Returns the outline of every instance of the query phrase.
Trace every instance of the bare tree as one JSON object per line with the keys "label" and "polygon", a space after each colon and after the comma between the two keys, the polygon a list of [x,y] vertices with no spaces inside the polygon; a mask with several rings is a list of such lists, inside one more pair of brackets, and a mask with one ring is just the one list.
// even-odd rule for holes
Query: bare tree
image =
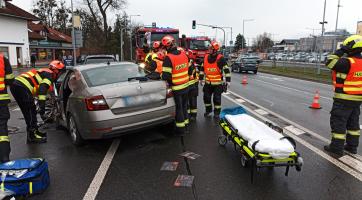
{"label": "bare tree", "polygon": [[93,18],[93,21],[98,21],[99,18],[101,18],[103,29],[105,36],[107,40],[109,36],[108,29],[109,31],[107,13],[110,10],[114,10],[123,9],[127,3],[126,0],[84,0]]}
{"label": "bare tree", "polygon": [[41,21],[47,25],[48,26],[53,28],[55,17],[55,11],[57,7],[57,3],[56,0],[38,0],[34,3],[32,12],[41,19]]}
{"label": "bare tree", "polygon": [[253,42],[253,49],[259,51],[264,52],[268,50],[269,48],[273,47],[274,43],[271,38],[271,34],[267,33],[263,33],[263,34],[257,36],[257,37]]}

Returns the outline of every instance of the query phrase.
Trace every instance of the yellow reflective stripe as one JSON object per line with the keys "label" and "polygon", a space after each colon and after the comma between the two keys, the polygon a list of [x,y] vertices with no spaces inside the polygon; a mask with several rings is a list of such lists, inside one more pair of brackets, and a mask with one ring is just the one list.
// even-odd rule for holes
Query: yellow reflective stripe
{"label": "yellow reflective stripe", "polygon": [[362,96],[358,95],[351,95],[347,94],[335,93],[334,98],[342,99],[346,100],[357,101],[362,101]]}
{"label": "yellow reflective stripe", "polygon": [[348,58],[352,65],[353,64],[355,63],[355,60],[352,58]]}
{"label": "yellow reflective stripe", "polygon": [[207,78],[221,78],[221,75],[207,75]]}
{"label": "yellow reflective stripe", "polygon": [[226,64],[225,66],[224,64],[223,69],[228,69],[229,68]]}
{"label": "yellow reflective stripe", "polygon": [[43,79],[41,83],[44,83],[50,86],[52,84],[50,80],[48,79]]}
{"label": "yellow reflective stripe", "polygon": [[172,73],[172,68],[168,67],[163,67],[162,70],[164,72]]}
{"label": "yellow reflective stripe", "polygon": [[346,139],[346,135],[345,134],[333,133],[332,132],[332,137],[336,139],[345,140]]}
{"label": "yellow reflective stripe", "polygon": [[[239,138],[238,137],[234,137],[234,140],[240,147],[242,144]],[[231,132],[231,130],[229,131]],[[231,135],[231,133],[229,134]]]}
{"label": "yellow reflective stripe", "polygon": [[46,100],[46,95],[38,95],[38,99],[41,100]]}
{"label": "yellow reflective stripe", "polygon": [[4,84],[0,84],[0,90],[4,90],[5,88],[5,84],[3,83]]}
{"label": "yellow reflective stripe", "polygon": [[4,77],[0,77],[0,81],[4,81],[5,80]]}
{"label": "yellow reflective stripe", "polygon": [[0,187],[1,191],[5,191],[4,182],[2,180]]}
{"label": "yellow reflective stripe", "polygon": [[205,104],[206,107],[213,106],[210,104]]}
{"label": "yellow reflective stripe", "polygon": [[0,100],[10,100],[10,95],[8,94],[0,94]]}
{"label": "yellow reflective stripe", "polygon": [[217,105],[213,106],[217,109],[221,109],[221,106]]}
{"label": "yellow reflective stripe", "polygon": [[41,83],[43,81],[39,74],[36,74],[35,77],[36,78],[38,83]]}
{"label": "yellow reflective stripe", "polygon": [[285,158],[283,159],[265,159],[260,161],[263,163],[278,162],[287,162],[295,160],[292,158]]}
{"label": "yellow reflective stripe", "polygon": [[205,83],[213,85],[218,85],[222,84],[222,81],[216,82],[205,81]]}
{"label": "yellow reflective stripe", "polygon": [[225,76],[226,77],[231,77],[231,74],[230,73],[226,73]]}
{"label": "yellow reflective stripe", "polygon": [[347,130],[347,133],[352,136],[360,136],[360,130],[354,130],[356,131],[352,130]]}
{"label": "yellow reflective stripe", "polygon": [[346,79],[347,75],[348,74],[342,73],[338,73],[340,72],[336,73],[336,76],[337,78]]}
{"label": "yellow reflective stripe", "polygon": [[190,84],[186,83],[185,84],[174,86],[172,86],[172,90],[179,90],[187,88],[189,85]]}
{"label": "yellow reflective stripe", "polygon": [[344,91],[349,92],[354,91],[352,92],[362,91],[362,88],[350,87],[346,87],[346,85],[343,89]]}
{"label": "yellow reflective stripe", "polygon": [[17,80],[24,84],[33,94],[33,87],[31,85],[25,78],[19,76],[15,78]]}
{"label": "yellow reflective stripe", "polygon": [[172,74],[173,79],[174,78],[183,76],[188,75],[188,71],[184,71],[186,72],[176,73],[178,74]]}
{"label": "yellow reflective stripe", "polygon": [[33,192],[33,183],[31,182],[29,182],[29,194],[32,194]]}
{"label": "yellow reflective stripe", "polygon": [[176,123],[176,127],[182,128],[185,127],[185,123],[183,122],[179,123]]}
{"label": "yellow reflective stripe", "polygon": [[185,78],[180,78],[172,80],[173,84],[174,83],[184,82],[189,80],[189,77],[183,77]]}
{"label": "yellow reflective stripe", "polygon": [[330,55],[329,55],[326,57],[330,60],[335,59],[339,59],[340,57],[336,55],[332,54]]}
{"label": "yellow reflective stripe", "polygon": [[191,109],[190,112],[193,113],[197,113],[197,109]]}
{"label": "yellow reflective stripe", "polygon": [[14,79],[15,77],[13,73],[9,74],[6,74],[5,79]]}
{"label": "yellow reflective stripe", "polygon": [[362,85],[362,81],[345,81],[344,84],[347,85]]}
{"label": "yellow reflective stripe", "polygon": [[189,119],[186,119],[184,122],[185,125],[189,124]]}
{"label": "yellow reflective stripe", "polygon": [[338,61],[338,59],[334,60],[333,60],[326,66],[330,69],[331,69],[335,66]]}
{"label": "yellow reflective stripe", "polygon": [[254,157],[254,153],[246,146],[244,144],[243,149],[252,159]]}
{"label": "yellow reflective stripe", "polygon": [[194,84],[198,82],[198,80],[196,79],[189,81],[190,84]]}
{"label": "yellow reflective stripe", "polygon": [[10,142],[9,137],[7,136],[0,136],[0,142]]}
{"label": "yellow reflective stripe", "polygon": [[44,138],[36,134],[34,134],[35,138],[40,139]]}

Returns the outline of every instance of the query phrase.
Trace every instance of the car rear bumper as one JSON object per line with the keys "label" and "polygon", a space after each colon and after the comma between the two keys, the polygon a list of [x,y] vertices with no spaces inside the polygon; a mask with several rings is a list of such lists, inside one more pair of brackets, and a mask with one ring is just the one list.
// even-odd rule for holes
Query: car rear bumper
{"label": "car rear bumper", "polygon": [[[85,128],[78,130],[83,138],[84,139],[98,139],[114,137],[127,134],[131,132],[140,130],[155,126],[169,123],[174,120],[175,111],[175,107],[173,103],[172,104],[168,103],[168,104],[162,107],[146,110],[141,112],[131,113],[119,115],[115,115],[116,117],[109,119],[104,120],[104,119],[96,117],[91,117],[89,122],[82,121],[81,124],[86,124]],[[81,125],[77,128],[82,127]]]}

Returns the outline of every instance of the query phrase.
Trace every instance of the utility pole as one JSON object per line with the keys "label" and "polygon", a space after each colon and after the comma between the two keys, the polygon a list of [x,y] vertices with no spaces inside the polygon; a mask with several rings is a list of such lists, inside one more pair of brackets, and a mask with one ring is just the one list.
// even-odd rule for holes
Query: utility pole
{"label": "utility pole", "polygon": [[130,61],[134,60],[133,59],[133,54],[132,39],[132,30],[133,32],[132,25],[132,20],[131,22],[132,16],[141,16],[138,14],[136,15],[131,15],[129,16],[130,20]]}
{"label": "utility pole", "polygon": [[318,62],[318,67],[317,67],[318,69],[317,74],[320,74],[321,68],[320,70],[321,60],[324,44],[324,36],[325,28],[325,24],[327,24],[327,21],[325,21],[326,4],[326,0],[324,2],[323,20],[323,21],[319,23],[322,25],[321,41],[321,43],[319,58],[317,64]]}
{"label": "utility pole", "polygon": [[73,49],[73,65],[75,66],[77,65],[76,60],[76,40],[75,35],[74,20],[74,15],[73,0],[71,0],[71,4],[72,20],[72,41],[73,45],[72,43]]}
{"label": "utility pole", "polygon": [[[246,39],[244,31],[245,26],[245,22],[255,21],[253,20],[255,19],[243,19],[243,27],[242,28],[244,29],[242,29],[244,41],[245,41],[245,37]],[[244,43],[242,40],[242,51],[244,48]]]}
{"label": "utility pole", "polygon": [[[335,29],[335,33],[337,33],[338,27],[339,14],[339,10],[341,6],[342,7],[340,4],[340,0],[338,0],[337,11],[336,22]],[[336,49],[337,43],[337,36],[334,40],[333,45],[333,53]]]}

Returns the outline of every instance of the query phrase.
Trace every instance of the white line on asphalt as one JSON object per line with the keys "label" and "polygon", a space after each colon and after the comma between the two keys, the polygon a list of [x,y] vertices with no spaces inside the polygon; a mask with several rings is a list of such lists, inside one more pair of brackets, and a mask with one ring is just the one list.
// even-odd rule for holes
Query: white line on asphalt
{"label": "white line on asphalt", "polygon": [[264,99],[262,100],[268,103],[270,103],[271,108],[274,104],[275,103],[271,101],[266,99]]}
{"label": "white line on asphalt", "polygon": [[104,179],[106,175],[114,156],[120,144],[120,139],[115,139],[112,143],[105,156],[98,170],[89,187],[86,193],[83,198],[83,200],[94,200],[96,197]]}
{"label": "white line on asphalt", "polygon": [[261,109],[257,109],[255,110],[254,111],[261,115],[266,115],[269,113]]}
{"label": "white line on asphalt", "polygon": [[362,162],[354,159],[350,156],[348,155],[346,155],[339,158],[339,160],[340,160],[348,165],[353,168],[357,170],[362,173]]}
{"label": "white line on asphalt", "polygon": [[302,134],[306,133],[306,132],[297,128],[292,125],[289,126],[287,126],[283,128],[289,131],[298,136]]}
{"label": "white line on asphalt", "polygon": [[[309,92],[293,88],[281,85],[273,83],[260,80],[256,79],[253,80],[256,81],[257,81],[268,84],[269,85],[273,85],[279,87],[280,87],[291,90],[306,94],[311,95],[309,96],[313,96],[316,94]],[[329,97],[320,96],[320,98],[327,99],[325,100],[330,100],[332,101],[333,99]]]}
{"label": "white line on asphalt", "polygon": [[[323,158],[327,160],[336,166],[348,173],[362,182],[362,174],[359,173],[354,170],[350,167],[336,159],[329,155],[323,151],[315,147],[311,144],[295,135],[289,131],[285,129],[284,129],[283,133],[291,137],[297,142],[301,144],[307,148],[311,150]],[[253,110],[245,106],[244,105],[244,109],[253,114],[259,118],[263,121],[266,121],[271,122],[269,119],[261,115],[260,115]],[[224,95],[224,97],[235,103],[241,105],[237,102],[232,98],[226,95]]]}

